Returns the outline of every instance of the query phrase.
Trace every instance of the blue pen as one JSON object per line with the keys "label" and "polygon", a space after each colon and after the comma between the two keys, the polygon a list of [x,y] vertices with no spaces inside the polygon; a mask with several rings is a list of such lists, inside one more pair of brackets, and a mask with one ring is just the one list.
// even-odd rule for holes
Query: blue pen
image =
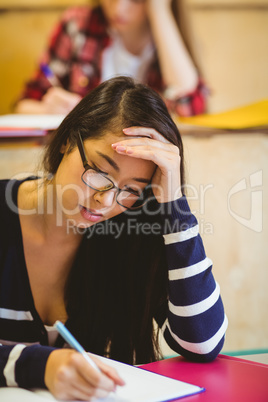
{"label": "blue pen", "polygon": [[55,326],[57,330],[67,343],[77,351],[83,355],[83,356],[90,365],[95,369],[100,372],[102,371],[99,368],[79,343],[70,332],[64,325],[61,321],[56,321],[54,325]]}
{"label": "blue pen", "polygon": [[52,86],[61,86],[61,85],[58,79],[52,70],[47,64],[41,63],[40,66],[40,68],[47,79]]}

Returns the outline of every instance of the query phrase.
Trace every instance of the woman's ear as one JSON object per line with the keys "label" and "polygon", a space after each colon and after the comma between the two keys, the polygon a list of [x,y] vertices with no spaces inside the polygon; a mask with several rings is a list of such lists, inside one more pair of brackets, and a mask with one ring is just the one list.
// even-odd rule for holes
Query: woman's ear
{"label": "woman's ear", "polygon": [[65,144],[62,144],[61,148],[60,149],[60,153],[64,154],[69,147],[69,140],[68,138]]}

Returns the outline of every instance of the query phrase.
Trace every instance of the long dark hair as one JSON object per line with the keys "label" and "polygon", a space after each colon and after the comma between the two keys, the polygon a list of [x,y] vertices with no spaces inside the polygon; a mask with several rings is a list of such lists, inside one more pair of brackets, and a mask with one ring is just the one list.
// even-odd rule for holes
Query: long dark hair
{"label": "long dark hair", "polygon": [[[66,307],[69,319],[67,325],[87,350],[132,364],[153,361],[159,357],[158,335],[154,325],[154,319],[161,325],[166,316],[167,306],[167,269],[161,230],[161,218],[158,214],[141,211],[135,216],[125,212],[108,221],[98,223],[87,230],[85,234],[66,284],[65,297]],[[65,118],[54,135],[45,153],[44,164],[48,173],[55,174],[62,159],[61,147],[68,142],[68,153],[76,147],[78,131],[84,139],[104,136],[107,132],[122,133],[122,129],[131,126],[142,126],[154,128],[172,143],[179,147],[181,158],[181,180],[184,185],[183,148],[180,134],[168,111],[162,98],[153,90],[142,84],[135,83],[131,77],[117,77],[104,82],[88,94]],[[151,200],[150,212],[157,210],[157,200]]]}

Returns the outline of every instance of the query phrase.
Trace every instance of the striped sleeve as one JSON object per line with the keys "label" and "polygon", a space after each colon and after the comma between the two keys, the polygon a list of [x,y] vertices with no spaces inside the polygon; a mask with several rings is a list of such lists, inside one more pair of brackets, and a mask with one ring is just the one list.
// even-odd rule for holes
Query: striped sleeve
{"label": "striped sleeve", "polygon": [[217,356],[223,345],[228,322],[225,315],[220,293],[220,286],[215,280],[212,273],[212,261],[206,256],[197,221],[191,212],[185,197],[181,198],[171,203],[164,204],[163,233],[168,266],[169,290],[168,311],[166,320],[162,327],[165,339],[173,350],[189,359],[196,361],[211,361]]}
{"label": "striped sleeve", "polygon": [[34,388],[46,388],[44,381],[44,375],[46,363],[49,355],[55,348],[45,346],[35,345],[27,346],[23,344],[17,344],[12,346],[0,345],[0,387],[10,386],[11,387]]}

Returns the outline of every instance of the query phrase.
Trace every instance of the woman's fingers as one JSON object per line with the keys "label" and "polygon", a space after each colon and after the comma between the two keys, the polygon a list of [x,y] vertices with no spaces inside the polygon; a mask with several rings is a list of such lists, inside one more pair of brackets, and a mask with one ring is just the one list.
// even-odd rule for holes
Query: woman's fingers
{"label": "woman's fingers", "polygon": [[124,152],[132,154],[131,148],[142,146],[144,147],[144,150],[148,150],[148,152],[155,150],[157,153],[157,149],[162,149],[170,152],[177,156],[179,155],[179,150],[177,146],[171,143],[161,134],[154,129],[145,127],[138,127],[137,126],[128,128],[122,130],[128,136],[133,138],[128,138],[124,139],[112,144],[113,149],[114,149],[118,152]]}
{"label": "woman's fingers", "polygon": [[175,168],[177,169],[180,164],[180,156],[178,147],[172,144],[163,144],[156,140],[138,139],[128,140],[119,142],[112,145],[113,149],[119,154],[142,159],[149,160],[153,162],[161,168],[167,169],[170,171]]}
{"label": "woman's fingers", "polygon": [[[163,157],[166,155],[170,157],[179,158],[180,156],[178,147],[168,142],[167,143],[161,142],[158,140],[147,138],[142,137],[138,137],[138,138],[122,140],[112,144],[112,148],[117,152],[122,154],[126,154],[131,156],[138,157],[141,155],[142,159],[146,152],[150,160],[152,160],[150,156],[153,153],[156,157],[162,153]],[[146,157],[143,159],[147,159]]]}
{"label": "woman's fingers", "polygon": [[69,113],[77,104],[81,99],[81,96],[77,94],[67,91],[62,88],[58,87],[51,87],[42,98],[42,102],[47,106],[48,110],[50,109],[52,113]]}
{"label": "woman's fingers", "polygon": [[119,141],[113,144],[112,145],[113,149],[119,150],[124,147],[128,147],[128,149],[129,149],[140,146],[144,147],[145,150],[146,148],[150,150],[154,148],[157,150],[158,149],[169,150],[167,151],[178,153],[178,147],[170,143],[164,143],[157,140],[146,138],[137,137],[137,138],[128,139]]}
{"label": "woman's fingers", "polygon": [[[98,371],[90,365],[82,355],[76,352],[72,357],[72,363],[77,370],[78,374],[84,379],[86,383],[91,385],[92,387],[101,389],[110,392],[114,390],[115,386],[114,381],[110,378],[102,371]],[[99,364],[99,360],[97,358],[96,363]]]}
{"label": "woman's fingers", "polygon": [[58,388],[56,396],[61,399],[67,400],[71,399],[78,400],[91,400],[94,396],[94,398],[99,397],[104,397],[108,395],[111,391],[103,390],[95,386],[89,385],[88,381],[86,381],[74,367],[68,367],[62,374],[60,379]]}
{"label": "woman's fingers", "polygon": [[123,130],[124,133],[129,136],[113,144],[112,143],[112,148],[119,154],[140,159],[151,161],[156,164],[157,168],[152,180],[153,190],[155,196],[159,202],[166,202],[175,200],[181,196],[181,191],[180,168],[181,161],[179,148],[175,145],[171,143],[158,132],[154,129],[145,127],[131,127]]}
{"label": "woman's fingers", "polygon": [[179,154],[175,154],[169,151],[163,150],[157,152],[153,149],[146,149],[143,147],[136,146],[138,147],[119,147],[115,148],[116,152],[122,155],[126,155],[140,159],[149,160],[153,162],[161,168],[171,171],[175,168],[179,167],[180,163],[180,158]]}
{"label": "woman's fingers", "polygon": [[133,136],[146,137],[150,138],[155,139],[164,143],[169,143],[169,141],[158,132],[155,129],[146,127],[136,126],[131,126],[133,127],[124,128],[123,131],[125,135]]}
{"label": "woman's fingers", "polygon": [[75,375],[73,375],[71,380],[70,383],[72,387],[71,394],[71,399],[69,395],[68,399],[82,400],[86,400],[86,401],[97,398],[102,398],[106,397],[112,392],[116,389],[114,387],[111,391],[103,390],[102,388],[96,387],[88,387],[88,384],[85,380],[84,384],[83,381],[80,376],[75,377]]}
{"label": "woman's fingers", "polygon": [[94,358],[101,370],[100,372],[90,366],[81,354],[72,350],[60,349],[52,352],[49,357],[47,362],[45,374],[45,382],[48,388],[56,398],[67,400],[73,399],[86,400],[90,400],[93,398],[101,398],[107,396],[110,392],[114,391],[117,385],[123,385],[124,381],[120,377],[114,369],[109,367],[98,359]]}
{"label": "woman's fingers", "polygon": [[90,354],[91,357],[95,362],[101,370],[102,374],[103,373],[109,378],[117,385],[123,386],[124,384],[125,386],[125,381],[119,375],[117,371],[112,367],[108,364],[106,364],[102,361],[96,357],[94,355]]}

